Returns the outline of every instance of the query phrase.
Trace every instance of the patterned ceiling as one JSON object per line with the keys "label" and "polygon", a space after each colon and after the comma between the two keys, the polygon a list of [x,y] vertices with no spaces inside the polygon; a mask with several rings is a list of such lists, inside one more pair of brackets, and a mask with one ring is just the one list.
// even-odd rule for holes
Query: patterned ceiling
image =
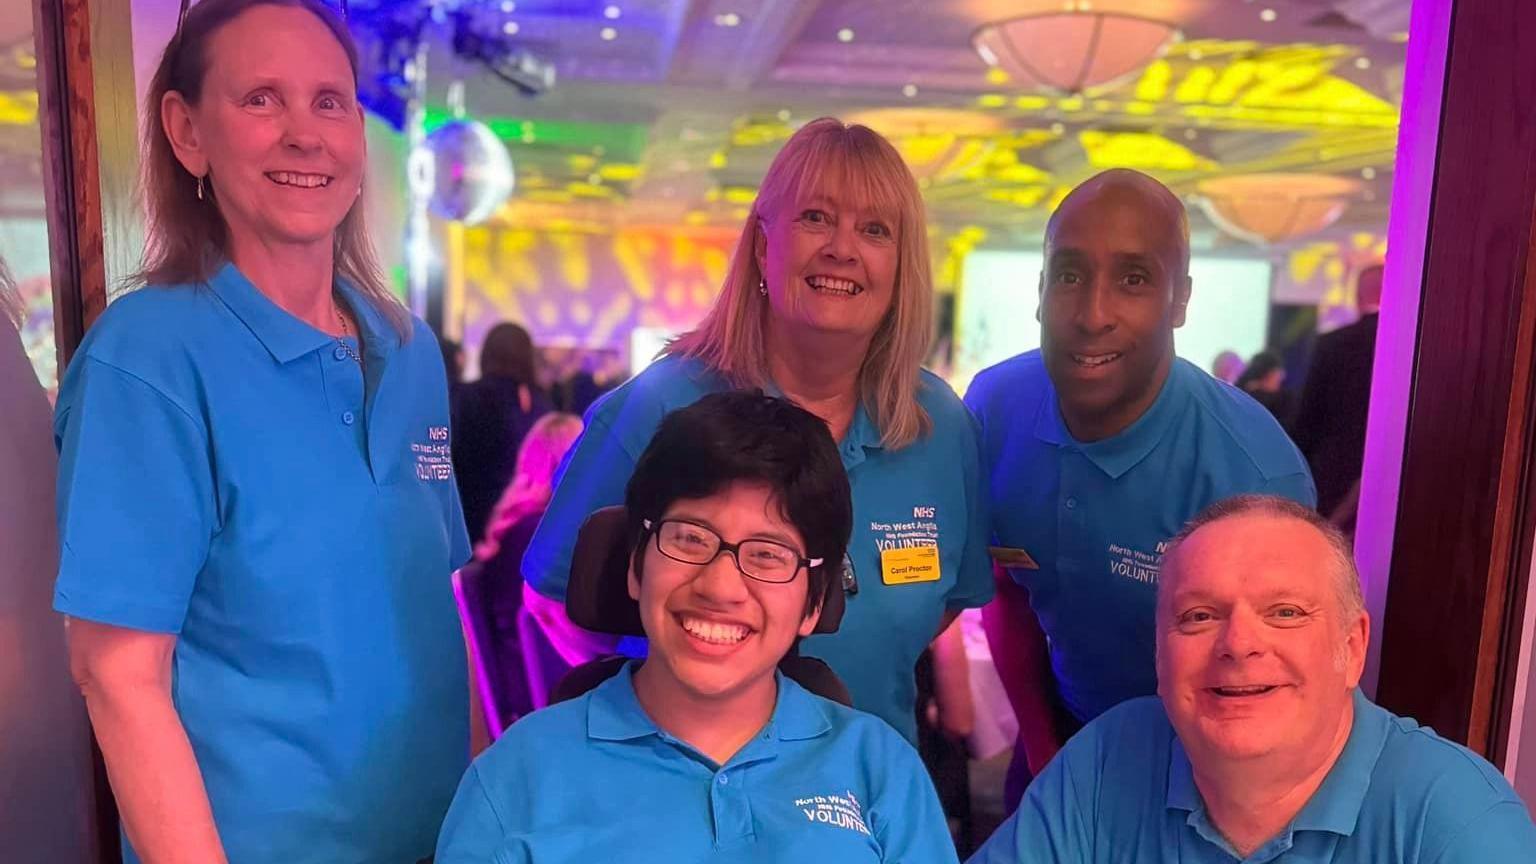
{"label": "patterned ceiling", "polygon": [[[497,218],[509,225],[599,229],[634,224],[728,225],[739,222],[774,151],[799,123],[824,113],[867,122],[893,138],[920,179],[939,232],[1011,244],[1036,242],[1045,216],[1067,188],[1101,168],[1120,165],[1148,170],[1186,194],[1202,179],[1257,172],[1318,171],[1360,180],[1361,190],[1335,230],[1342,233],[1384,226],[1402,78],[1407,0],[1140,0],[1117,5],[1176,25],[1182,35],[1159,60],[1119,84],[1075,97],[1023,89],[979,59],[970,37],[980,25],[1043,7],[1031,0],[520,0],[485,5],[514,24],[519,43],[557,65],[560,81],[549,93],[529,100],[487,76],[437,60],[433,70],[437,102],[455,75],[466,78],[468,115],[487,120],[507,143],[519,171],[519,190]],[[1196,215],[1197,244],[1235,244]],[[1118,0],[1098,0],[1093,9],[1114,11]],[[1369,15],[1366,27],[1344,14]]]}
{"label": "patterned ceiling", "polygon": [[[1207,177],[1270,171],[1320,171],[1359,179],[1364,186],[1337,228],[1345,232],[1384,225],[1400,92],[1408,0],[1097,0],[1094,10],[1126,9],[1175,24],[1182,36],[1161,59],[1116,86],[1074,97],[1024,89],[980,60],[970,37],[983,24],[1052,6],[1029,0],[461,0],[515,30],[514,41],[555,65],[560,80],[554,90],[530,100],[478,69],[461,67],[440,50],[433,57],[433,122],[443,121],[446,86],[457,77],[466,81],[468,115],[488,121],[508,145],[518,169],[519,189],[497,218],[505,224],[605,229],[619,224],[722,226],[738,223],[773,152],[799,123],[824,113],[864,121],[894,138],[921,181],[938,230],[957,237],[1017,244],[1035,242],[1045,215],[1064,190],[1098,169],[1121,164],[1150,171],[1185,193]],[[0,12],[0,199],[0,208],[13,213],[40,200],[35,72],[29,19]],[[1230,244],[1197,215],[1200,243]],[[163,0],[134,0],[135,13]]]}
{"label": "patterned ceiling", "polygon": [[[38,99],[35,85],[36,65],[29,17],[24,22],[12,11],[0,14],[0,215],[36,215],[42,213],[41,144],[37,125]],[[15,3],[21,12],[30,13],[29,4]]]}

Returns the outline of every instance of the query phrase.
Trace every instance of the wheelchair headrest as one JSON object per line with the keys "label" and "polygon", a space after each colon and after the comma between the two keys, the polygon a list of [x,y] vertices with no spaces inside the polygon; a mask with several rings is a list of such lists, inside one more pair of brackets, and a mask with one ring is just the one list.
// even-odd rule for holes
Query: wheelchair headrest
{"label": "wheelchair headrest", "polygon": [[[629,595],[627,580],[631,549],[627,541],[628,516],[624,506],[611,506],[592,512],[579,529],[574,549],[566,599],[567,613],[573,623],[589,630],[624,636],[644,636],[638,605]],[[820,618],[813,632],[819,634],[832,633],[838,629],[845,607],[845,598],[839,573],[829,579]],[[825,567],[838,567],[837,562],[828,562]]]}

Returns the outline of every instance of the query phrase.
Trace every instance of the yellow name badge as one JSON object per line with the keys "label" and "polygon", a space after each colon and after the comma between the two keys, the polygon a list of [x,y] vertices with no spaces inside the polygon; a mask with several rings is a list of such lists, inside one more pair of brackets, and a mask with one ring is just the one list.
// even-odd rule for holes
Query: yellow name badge
{"label": "yellow name badge", "polygon": [[939,552],[936,545],[886,549],[881,551],[881,561],[882,579],[885,585],[899,585],[938,581],[940,577]]}

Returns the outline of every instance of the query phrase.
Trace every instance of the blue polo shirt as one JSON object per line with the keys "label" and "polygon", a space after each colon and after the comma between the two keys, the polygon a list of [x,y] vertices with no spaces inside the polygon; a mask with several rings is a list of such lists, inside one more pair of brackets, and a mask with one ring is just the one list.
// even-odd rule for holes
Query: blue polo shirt
{"label": "blue polo shirt", "polygon": [[579,698],[535,712],[518,721],[466,773],[443,827],[434,864],[585,864],[589,862],[753,862],[759,864],[814,862],[955,862],[957,858],[936,793],[916,752],[886,725],[869,716],[813,695],[777,672],[778,696],[770,722],[723,766],[658,728],[641,707],[633,689],[633,660],[620,673]]}
{"label": "blue polo shirt", "polygon": [[[984,605],[994,592],[986,546],[987,524],[975,427],[963,404],[943,381],[924,370],[918,399],[934,422],[930,434],[899,450],[886,449],[875,426],[861,405],[838,449],[852,489],[854,524],[846,564],[851,565],[858,590],[849,596],[839,632],[808,637],[801,644],[801,654],[823,658],[848,686],[855,707],[882,717],[912,742],[916,739],[914,666],[936,634],[945,611]],[[665,415],[709,394],[732,389],[727,381],[698,361],[673,357],[660,360],[596,403],[588,412],[585,431],[561,465],[554,495],[522,562],[526,582],[546,597],[564,600],[575,534],[585,517],[600,507],[623,503],[625,489],[636,463]],[[938,546],[939,577],[936,581],[887,583],[881,549]]]}
{"label": "blue polo shirt", "polygon": [[219,833],[231,864],[414,861],[427,856],[468,755],[467,664],[449,576],[470,554],[451,468],[445,376],[436,341],[419,321],[407,343],[356,290],[340,285],[365,335],[366,375],[336,341],[279,309],[230,265],[204,286],[149,287],[127,294],[105,310],[70,365],[56,405],[55,432],[60,449],[59,516],[63,550],[54,608],[72,617],[176,636],[172,697],[198,762]]}
{"label": "blue polo shirt", "polygon": [[1526,808],[1500,773],[1478,755],[1372,703],[1356,690],[1354,723],[1344,749],[1316,792],[1285,830],[1244,859],[1235,852],[1209,819],[1184,751],[1157,697],[1134,699],[1101,716],[1072,738],[1030,786],[1018,810],[967,864],[1117,864],[1131,860],[1143,864],[1303,864],[1508,864],[1536,861],[1536,829]]}
{"label": "blue polo shirt", "polygon": [[1159,396],[1145,414],[1117,436],[1091,443],[1074,441],[1061,418],[1056,393],[1037,350],[986,369],[975,378],[965,399],[980,423],[996,545],[1025,553],[1030,560],[1008,567],[1011,577],[1030,592],[1030,603],[1048,637],[1053,671],[1064,706],[1081,721],[1091,719],[1123,700],[1155,694],[1154,647],[1155,598],[1164,544],[1207,505],[1244,492],[1275,494],[1315,507],[1315,491],[1305,460],[1269,412],[1250,397],[1176,358]]}

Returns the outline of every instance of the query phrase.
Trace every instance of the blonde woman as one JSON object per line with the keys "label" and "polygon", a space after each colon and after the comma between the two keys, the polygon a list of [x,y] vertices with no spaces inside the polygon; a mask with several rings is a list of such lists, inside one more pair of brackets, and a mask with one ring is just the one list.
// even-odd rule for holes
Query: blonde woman
{"label": "blonde woman", "polygon": [[[881,716],[911,741],[916,738],[914,665],[925,647],[961,609],[985,604],[993,594],[977,442],[968,412],[946,383],[919,367],[931,339],[933,301],[924,213],[915,181],[891,143],[867,128],[823,117],[795,132],[771,165],[743,230],[717,303],[698,328],[670,344],[663,358],[591,408],[585,432],[563,466],[553,498],[522,564],[528,605],[547,630],[569,634],[562,607],[575,531],[590,511],[623,501],[625,483],[663,416],[712,392],[755,387],[789,398],[821,418],[832,432],[854,493],[854,528],[840,578],[849,597],[839,632],[805,638],[801,651],[825,659],[849,687],[856,707]],[[747,648],[761,636],[748,624],[727,641]],[[706,656],[721,658],[718,644]]]}
{"label": "blonde woman", "polygon": [[[543,415],[531,426],[516,455],[514,475],[489,516],[485,538],[476,545],[474,561],[463,574],[467,579],[472,568],[480,571],[481,592],[489,614],[492,644],[477,649],[495,656],[483,667],[495,680],[496,724],[528,713],[547,702],[541,676],[524,675],[527,664],[520,641],[518,620],[523,601],[523,582],[519,568],[525,551],[551,497],[556,468],[584,429],[581,419],[571,413],[555,412]],[[551,661],[556,668],[551,674],[563,674],[563,664]]]}

